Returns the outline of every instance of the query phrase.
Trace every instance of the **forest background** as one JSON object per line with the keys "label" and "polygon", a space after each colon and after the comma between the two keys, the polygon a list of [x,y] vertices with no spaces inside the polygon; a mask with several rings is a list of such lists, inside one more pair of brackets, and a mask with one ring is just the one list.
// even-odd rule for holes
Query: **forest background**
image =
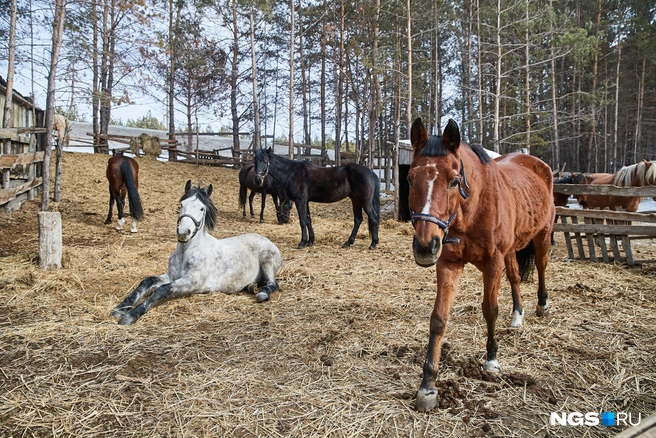
{"label": "forest background", "polygon": [[[436,1],[326,0],[269,1],[263,0],[69,0],[0,0],[0,67],[7,68],[10,30],[16,30],[16,77],[30,84],[38,102],[50,65],[56,5],[65,11],[61,51],[56,69],[56,110],[74,120],[92,121],[95,132],[106,133],[109,125],[116,122],[170,131],[229,131],[237,142],[240,133],[251,133],[255,147],[262,145],[264,135],[288,142],[352,151],[368,159],[407,136],[411,121],[418,116],[437,135],[449,116],[459,122],[464,140],[504,153],[526,148],[556,169],[611,173],[623,165],[656,157],[656,7],[652,0],[453,0]],[[148,101],[154,112],[125,122],[112,117],[112,110]],[[14,1],[17,6],[17,22],[12,26],[11,12]]]}

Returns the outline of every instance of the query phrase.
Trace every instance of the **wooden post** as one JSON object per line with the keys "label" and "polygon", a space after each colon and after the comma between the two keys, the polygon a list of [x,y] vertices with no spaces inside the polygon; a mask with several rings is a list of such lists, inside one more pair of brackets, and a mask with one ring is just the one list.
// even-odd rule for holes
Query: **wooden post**
{"label": "wooden post", "polygon": [[44,270],[61,268],[62,250],[62,225],[60,212],[48,212],[42,211],[38,213],[39,243],[40,268]]}

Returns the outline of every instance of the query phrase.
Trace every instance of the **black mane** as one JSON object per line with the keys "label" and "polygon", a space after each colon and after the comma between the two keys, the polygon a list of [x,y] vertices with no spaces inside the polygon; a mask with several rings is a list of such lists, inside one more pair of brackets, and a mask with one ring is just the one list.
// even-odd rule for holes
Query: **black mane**
{"label": "black mane", "polygon": [[[449,152],[442,140],[442,136],[431,135],[428,139],[420,153],[423,156],[435,157],[442,156],[446,156]],[[483,164],[490,162],[490,157],[482,146],[478,145],[467,145],[477,156]]]}
{"label": "black mane", "polygon": [[213,202],[206,192],[199,187],[192,187],[181,197],[180,202],[186,199],[196,196],[206,207],[205,220],[205,227],[207,231],[211,231],[215,228],[216,220],[217,209]]}

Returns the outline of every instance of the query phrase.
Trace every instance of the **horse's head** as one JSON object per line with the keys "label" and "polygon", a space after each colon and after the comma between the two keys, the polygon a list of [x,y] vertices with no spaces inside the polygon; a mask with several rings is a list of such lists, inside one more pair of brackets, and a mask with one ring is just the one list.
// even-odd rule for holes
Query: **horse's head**
{"label": "horse's head", "polygon": [[408,202],[415,231],[413,242],[413,250],[416,263],[426,267],[434,265],[440,257],[443,245],[449,243],[457,243],[457,239],[448,239],[448,229],[456,218],[462,199],[466,199],[468,195],[466,191],[468,187],[463,165],[459,152],[460,138],[459,129],[455,121],[449,120],[442,136],[428,136],[421,119],[416,119],[411,128],[411,141],[414,152],[413,160],[408,175],[410,190]]}
{"label": "horse's head", "polygon": [[212,185],[202,188],[200,183],[198,187],[192,186],[190,179],[185,186],[185,193],[180,200],[180,211],[176,233],[178,241],[182,243],[186,243],[190,240],[203,228],[208,232],[212,230],[215,226],[217,210],[210,197],[212,192]]}
{"label": "horse's head", "polygon": [[257,175],[256,179],[256,183],[261,186],[264,182],[264,178],[269,174],[270,165],[270,161],[272,153],[271,147],[264,150],[261,149],[255,152],[254,159],[255,171]]}
{"label": "horse's head", "polygon": [[276,212],[277,218],[279,224],[285,224],[289,223],[291,207],[294,203],[289,199],[280,198],[279,208]]}

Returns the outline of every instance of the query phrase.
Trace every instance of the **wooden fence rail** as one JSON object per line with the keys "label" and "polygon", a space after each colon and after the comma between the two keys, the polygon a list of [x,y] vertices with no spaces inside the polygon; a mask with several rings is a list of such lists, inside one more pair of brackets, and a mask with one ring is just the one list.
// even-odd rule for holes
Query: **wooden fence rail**
{"label": "wooden fence rail", "polygon": [[[557,220],[561,222],[554,224],[554,232],[563,232],[568,253],[570,259],[625,263],[629,265],[648,263],[656,263],[656,260],[638,260],[634,257],[631,242],[636,240],[656,238],[656,213],[638,213],[619,211],[579,209],[571,209],[563,207],[556,207]],[[553,192],[580,195],[602,195],[656,197],[656,187],[624,188],[607,185],[579,185],[555,184]]]}

